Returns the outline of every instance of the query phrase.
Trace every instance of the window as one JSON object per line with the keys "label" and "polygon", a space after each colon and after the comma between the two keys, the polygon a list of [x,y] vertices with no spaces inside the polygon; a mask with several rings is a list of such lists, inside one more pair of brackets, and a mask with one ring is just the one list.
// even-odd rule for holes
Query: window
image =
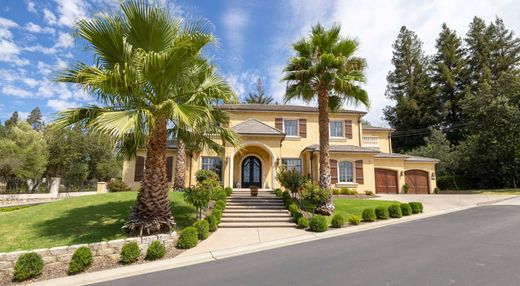
{"label": "window", "polygon": [[282,122],[284,122],[284,132],[285,132],[287,136],[298,136],[298,120],[296,119],[286,119]]}
{"label": "window", "polygon": [[354,181],[353,166],[352,162],[344,161],[338,163],[338,172],[339,182],[344,183],[353,183]]}
{"label": "window", "polygon": [[330,137],[343,138],[344,136],[344,134],[343,129],[344,125],[342,121],[331,121],[329,122],[330,130]]}
{"label": "window", "polygon": [[302,173],[302,163],[301,159],[282,159],[282,165],[289,170],[295,170],[299,172],[300,173]]}
{"label": "window", "polygon": [[202,157],[202,166],[201,166],[203,170],[209,170],[213,171],[218,175],[221,180],[222,178],[222,159],[218,157]]}

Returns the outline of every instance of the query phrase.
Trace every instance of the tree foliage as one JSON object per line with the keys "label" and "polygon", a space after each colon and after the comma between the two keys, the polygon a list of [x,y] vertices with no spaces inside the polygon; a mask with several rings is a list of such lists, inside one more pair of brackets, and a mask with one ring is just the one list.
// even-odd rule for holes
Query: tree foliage
{"label": "tree foliage", "polygon": [[255,86],[256,90],[256,92],[249,92],[248,96],[244,98],[243,102],[249,104],[272,104],[274,100],[271,96],[266,96],[262,80],[258,78]]}

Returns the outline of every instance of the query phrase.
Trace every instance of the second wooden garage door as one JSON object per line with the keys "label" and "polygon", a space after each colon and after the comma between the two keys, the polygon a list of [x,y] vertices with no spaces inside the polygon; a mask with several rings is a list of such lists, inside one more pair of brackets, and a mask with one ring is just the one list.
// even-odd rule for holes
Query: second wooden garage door
{"label": "second wooden garage door", "polygon": [[390,193],[394,194],[397,193],[398,189],[397,176],[397,171],[390,170],[384,169],[380,169],[376,168],[375,170],[376,192],[377,193]]}
{"label": "second wooden garage door", "polygon": [[429,192],[429,185],[428,174],[426,171],[416,170],[407,170],[409,171],[405,171],[405,179],[406,183],[409,187],[409,189],[408,193],[417,194],[428,194]]}

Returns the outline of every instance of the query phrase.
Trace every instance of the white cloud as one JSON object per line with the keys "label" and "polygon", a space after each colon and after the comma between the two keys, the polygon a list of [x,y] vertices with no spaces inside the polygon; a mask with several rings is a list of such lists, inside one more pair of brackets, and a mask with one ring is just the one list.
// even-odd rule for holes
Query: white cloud
{"label": "white cloud", "polygon": [[32,13],[37,13],[37,11],[35,7],[35,3],[32,1],[28,1],[27,4],[27,10]]}
{"label": "white cloud", "polygon": [[55,29],[50,27],[41,27],[41,26],[31,22],[29,22],[25,27],[26,30],[33,33],[44,33],[53,34],[55,33]]}
{"label": "white cloud", "polygon": [[253,70],[241,73],[235,74],[237,73],[232,73],[224,74],[223,76],[227,83],[233,88],[237,95],[240,98],[248,94],[249,91],[253,89],[255,85],[258,78],[262,78],[261,74],[257,71],[251,71]]}
{"label": "white cloud", "polygon": [[86,18],[87,14],[87,4],[82,0],[54,0],[58,5],[57,11],[58,13],[58,24],[65,26],[70,27],[74,26],[77,21],[83,18]]}
{"label": "white cloud", "polygon": [[2,93],[6,95],[24,98],[33,96],[34,95],[30,92],[24,89],[11,85],[7,85],[2,88]]}
{"label": "white cloud", "polygon": [[70,108],[78,107],[79,105],[78,103],[70,101],[58,99],[51,99],[47,101],[47,106],[51,108],[56,111],[61,111]]}
{"label": "white cloud", "polygon": [[59,36],[54,47],[57,48],[69,48],[74,46],[74,38],[68,33],[66,33],[60,32]]}
{"label": "white cloud", "polygon": [[46,8],[44,8],[43,11],[44,15],[44,19],[49,25],[53,25],[57,24],[57,18],[55,14],[48,9]]}
{"label": "white cloud", "polygon": [[60,32],[58,38],[53,46],[49,47],[45,47],[39,44],[33,45],[34,46],[23,47],[24,51],[35,52],[40,52],[44,54],[51,55],[55,54],[63,50],[64,49],[70,48],[74,46],[74,38],[68,33],[66,33]]}
{"label": "white cloud", "polygon": [[239,66],[241,61],[241,55],[244,48],[244,29],[248,26],[249,22],[249,16],[244,10],[236,8],[231,8],[226,11],[223,16],[222,21],[225,28],[225,37],[228,43],[228,49],[232,50],[235,57],[234,59],[230,59],[237,66]]}
{"label": "white cloud", "polygon": [[32,88],[38,85],[39,83],[39,81],[32,78],[25,77],[21,79],[23,83],[24,83],[28,86]]}
{"label": "white cloud", "polygon": [[18,26],[19,25],[15,22],[11,20],[6,18],[0,17],[0,27],[9,28],[13,28]]}

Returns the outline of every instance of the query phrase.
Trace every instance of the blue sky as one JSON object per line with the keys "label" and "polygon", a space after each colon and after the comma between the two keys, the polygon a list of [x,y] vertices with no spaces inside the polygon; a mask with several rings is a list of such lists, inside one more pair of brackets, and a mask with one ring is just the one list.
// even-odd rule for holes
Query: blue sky
{"label": "blue sky", "polygon": [[[441,0],[427,1],[372,0],[362,1],[289,0],[285,1],[267,0],[240,1],[228,0],[203,0],[197,1],[161,0],[183,17],[205,17],[212,23],[219,45],[211,49],[210,54],[220,73],[235,89],[239,95],[247,94],[259,76],[263,79],[267,93],[280,102],[283,97],[284,85],[280,80],[283,68],[292,52],[291,43],[308,33],[312,24],[319,21],[327,25],[336,22],[342,25],[344,34],[358,39],[360,43],[359,55],[367,59],[368,64],[366,89],[369,93],[372,103],[366,118],[373,123],[383,126],[382,109],[391,102],[385,98],[386,75],[391,68],[392,45],[402,24],[417,32],[424,43],[424,50],[428,53],[433,53],[435,40],[443,22],[463,36],[473,16],[478,16],[489,22],[499,15],[509,28],[520,34],[520,0],[474,0],[470,6],[463,1]],[[93,59],[91,51],[85,49],[85,43],[72,36],[74,21],[118,8],[116,0],[0,0],[0,120],[4,121],[15,110],[25,116],[35,107],[39,105],[48,121],[59,110],[95,102],[95,99],[78,87],[53,82],[53,76],[61,69],[77,61],[92,63]],[[349,108],[365,109],[361,107],[345,106]]]}

